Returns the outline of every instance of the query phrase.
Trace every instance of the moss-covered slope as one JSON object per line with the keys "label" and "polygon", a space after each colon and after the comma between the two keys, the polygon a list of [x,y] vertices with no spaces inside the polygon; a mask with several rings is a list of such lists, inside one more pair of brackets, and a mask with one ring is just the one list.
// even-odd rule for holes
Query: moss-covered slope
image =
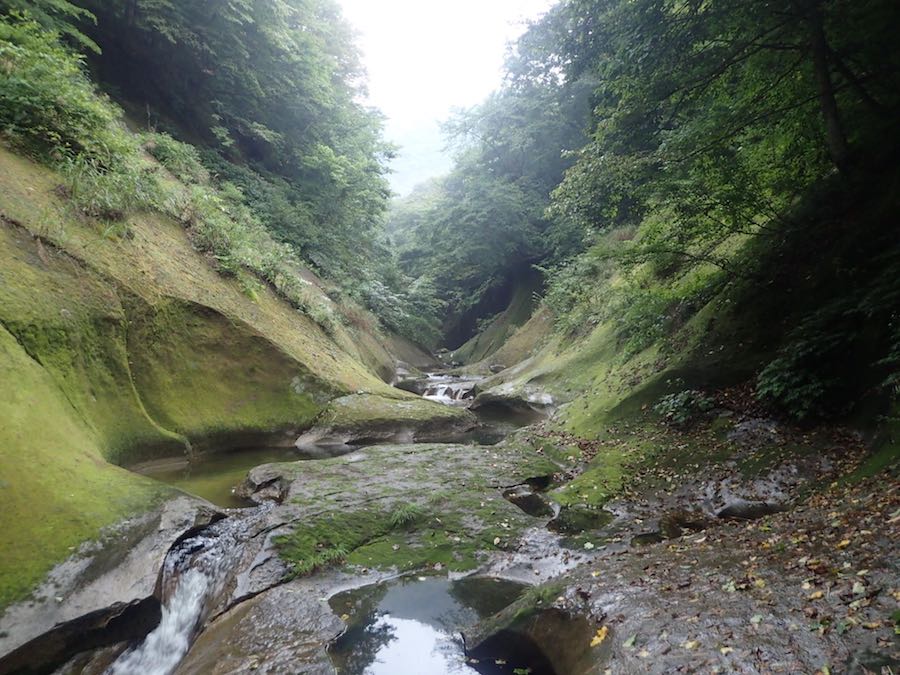
{"label": "moss-covered slope", "polygon": [[0,486],[5,504],[0,515],[0,607],[21,596],[73,547],[133,510],[144,508],[160,494],[151,482],[112,466],[160,455],[189,452],[194,446],[225,447],[277,430],[306,428],[332,398],[361,390],[392,399],[409,396],[384,384],[393,363],[384,338],[364,325],[333,325],[328,333],[265,286],[248,295],[236,280],[220,276],[208,259],[194,250],[183,227],[158,215],[138,214],[113,227],[80,216],[69,202],[56,173],[0,148],[0,390]]}

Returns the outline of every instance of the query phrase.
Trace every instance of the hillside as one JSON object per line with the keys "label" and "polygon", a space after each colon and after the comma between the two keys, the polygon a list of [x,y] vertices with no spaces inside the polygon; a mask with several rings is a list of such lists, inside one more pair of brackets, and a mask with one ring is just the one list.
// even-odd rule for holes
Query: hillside
{"label": "hillside", "polygon": [[[4,380],[2,442],[3,489],[7,495],[2,517],[2,598],[4,604],[26,592],[56,562],[104,527],[169,495],[159,484],[116,467],[155,457],[256,444],[308,426],[331,399],[360,391],[396,399],[406,396],[380,379],[393,376],[396,357],[388,350],[403,341],[353,326],[335,326],[331,335],[264,285],[250,298],[236,280],[221,277],[192,245],[183,227],[160,214],[138,213],[125,220],[126,236],[111,234],[103,224],[79,215],[60,190],[60,175],[0,148],[0,228],[3,283],[0,288]],[[323,302],[331,302],[313,284]]]}
{"label": "hillside", "polygon": [[[492,94],[442,121],[453,166],[400,199],[388,189],[395,148],[382,137],[387,118],[370,104],[365,57],[339,0],[0,0],[0,646],[0,675],[304,673],[343,675],[606,675],[610,673],[892,673],[900,666],[900,230],[900,52],[894,31],[900,6],[887,0],[703,0],[557,0],[522,25]],[[396,51],[410,31],[447,31],[425,13],[396,30]],[[397,71],[399,90],[422,97],[414,82]],[[418,48],[416,66],[438,63],[428,49]],[[496,2],[497,17],[520,3]]]}

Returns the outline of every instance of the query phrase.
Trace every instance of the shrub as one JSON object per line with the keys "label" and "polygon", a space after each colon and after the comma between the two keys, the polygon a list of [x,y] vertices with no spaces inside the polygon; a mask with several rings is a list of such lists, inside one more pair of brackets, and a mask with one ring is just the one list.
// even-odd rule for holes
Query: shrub
{"label": "shrub", "polygon": [[57,161],[83,156],[100,168],[109,169],[123,157],[135,156],[136,145],[121,123],[119,109],[98,93],[84,72],[82,58],[60,45],[56,34],[43,30],[39,24],[25,17],[0,17],[0,130],[11,142],[45,159]]}
{"label": "shrub", "polygon": [[194,146],[176,140],[167,134],[163,133],[146,134],[144,146],[149,153],[182,182],[187,183],[203,183],[207,181],[209,176],[200,159],[199,153]]}
{"label": "shrub", "polygon": [[669,425],[682,428],[690,426],[695,423],[714,407],[714,402],[710,397],[699,391],[690,389],[667,395],[660,399],[654,407],[654,411],[663,417],[664,421]]}
{"label": "shrub", "polygon": [[135,158],[130,161],[120,161],[111,166],[104,166],[90,156],[83,154],[66,160],[61,166],[61,170],[66,179],[66,186],[73,203],[87,215],[105,220],[118,221],[123,219],[129,210],[156,208],[162,199],[162,192],[152,168]]}

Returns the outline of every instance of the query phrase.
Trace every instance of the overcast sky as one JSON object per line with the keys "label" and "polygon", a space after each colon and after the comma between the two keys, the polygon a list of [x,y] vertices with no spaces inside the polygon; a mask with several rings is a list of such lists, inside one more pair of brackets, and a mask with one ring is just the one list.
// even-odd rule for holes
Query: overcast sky
{"label": "overcast sky", "polygon": [[404,195],[417,183],[447,171],[451,162],[442,150],[443,143],[438,126],[457,107],[469,107],[481,101],[501,83],[506,45],[524,30],[526,20],[536,18],[552,6],[555,0],[339,0],[347,17],[358,32],[358,41],[368,73],[371,104],[381,109],[387,117],[386,134],[389,140],[402,145],[401,156],[394,164],[395,173],[391,178],[394,190]]}

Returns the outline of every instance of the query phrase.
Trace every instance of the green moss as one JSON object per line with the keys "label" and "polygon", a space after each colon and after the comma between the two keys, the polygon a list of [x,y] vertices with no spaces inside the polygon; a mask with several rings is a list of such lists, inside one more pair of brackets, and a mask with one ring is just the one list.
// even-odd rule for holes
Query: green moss
{"label": "green moss", "polygon": [[299,518],[292,533],[278,540],[280,552],[297,573],[305,573],[338,560],[365,567],[388,569],[418,569],[439,563],[450,570],[469,570],[477,566],[485,551],[508,545],[535,520],[502,498],[502,488],[523,482],[530,477],[552,474],[558,467],[535,452],[521,447],[485,447],[444,445],[374,446],[361,451],[352,463],[340,458],[313,463],[277,465],[287,480],[296,479],[291,491],[297,495],[292,505],[307,517]]}
{"label": "green moss", "polygon": [[201,438],[231,431],[271,431],[287,427],[301,427],[309,424],[330,396],[329,385],[318,381],[295,361],[244,325],[234,324],[221,315],[204,307],[177,301],[162,301],[152,308],[136,300],[128,303],[129,330],[128,343],[135,384],[150,414],[166,427],[188,436]]}
{"label": "green moss", "polygon": [[49,373],[30,357],[10,333],[0,327],[0,380],[8,384],[0,389],[0,492],[3,504],[0,514],[0,608],[26,596],[55,563],[66,557],[83,542],[98,536],[101,529],[136,511],[147,509],[172,492],[158,484],[108,464],[101,455],[102,442],[82,420]]}
{"label": "green moss", "polygon": [[174,454],[183,450],[185,439],[162,428],[147,415],[133,386],[126,343],[126,322],[124,310],[113,287],[51,246],[42,244],[18,228],[0,227],[0,267],[4,283],[0,283],[0,323],[13,334],[28,354],[44,368],[65,398],[99,440],[105,457],[117,460],[127,448],[153,446]]}
{"label": "green moss", "polygon": [[382,381],[388,359],[377,336],[364,339],[344,326],[335,326],[333,337],[261,283],[247,294],[248,279],[224,278],[192,245],[187,232],[175,221],[147,213],[134,213],[117,234],[80,215],[57,187],[62,179],[50,170],[0,148],[0,371],[4,385],[0,398],[0,488],[4,506],[0,518],[0,607],[24,596],[50,568],[107,525],[151,506],[171,491],[110,465],[185,452],[186,441],[220,444],[242,434],[307,425],[330,398],[361,390],[387,398],[404,397]]}
{"label": "green moss", "polygon": [[567,507],[582,505],[594,507],[602,506],[614,495],[618,493],[637,467],[650,461],[655,455],[657,447],[653,440],[636,436],[625,436],[611,441],[602,447],[588,468],[574,479],[551,493],[553,498],[561,505]]}
{"label": "green moss", "polygon": [[397,398],[388,398],[383,396],[368,394],[361,394],[342,397],[330,402],[317,422],[321,426],[345,429],[367,429],[376,428],[386,423],[399,423],[414,424],[419,423],[438,424],[448,422],[457,422],[470,420],[472,415],[463,409],[442,405],[398,390]]}
{"label": "green moss", "polygon": [[421,569],[439,564],[450,571],[469,571],[478,565],[478,552],[494,547],[493,540],[500,535],[500,528],[481,531],[475,538],[464,524],[461,513],[447,514],[428,507],[413,506],[410,518],[397,516],[404,509],[411,509],[407,506],[392,510],[362,510],[345,513],[330,513],[314,519],[310,524],[298,527],[290,534],[278,538],[275,542],[282,558],[289,562],[293,575],[305,575],[333,564],[343,562],[367,568],[407,570]]}

